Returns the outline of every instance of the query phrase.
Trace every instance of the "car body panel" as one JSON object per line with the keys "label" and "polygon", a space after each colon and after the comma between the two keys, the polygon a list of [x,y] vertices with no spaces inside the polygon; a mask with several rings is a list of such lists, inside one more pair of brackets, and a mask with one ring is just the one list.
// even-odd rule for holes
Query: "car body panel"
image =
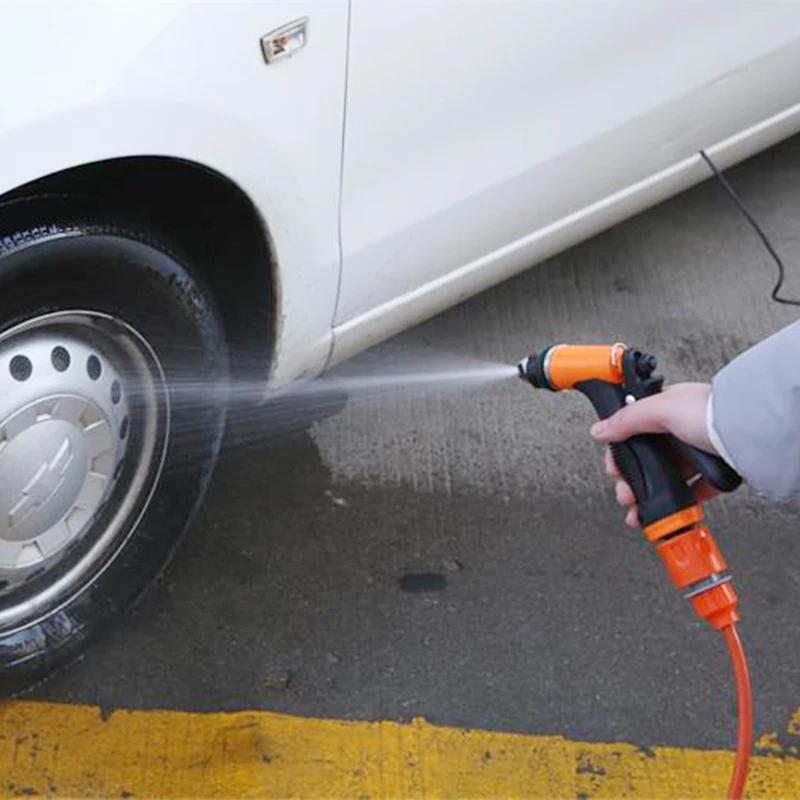
{"label": "car body panel", "polygon": [[[252,200],[266,224],[280,270],[277,283],[275,379],[286,380],[320,371],[328,358],[339,277],[338,213],[347,33],[347,0],[300,0],[296,2],[169,2],[39,3],[32,1],[0,3],[4,45],[0,52],[4,99],[0,111],[0,193],[61,170],[110,158],[144,155],[172,157],[195,162],[218,172],[235,182]],[[301,16],[309,16],[309,46],[287,60],[267,65],[260,50],[260,36]]]}
{"label": "car body panel", "polygon": [[[488,255],[408,292],[383,305],[334,328],[334,347],[329,366],[345,360],[360,351],[418,323],[449,307],[525,270],[534,264],[560,252],[708,178],[709,172],[700,155],[692,155],[664,170],[565,217]],[[800,131],[800,103],[705,150],[719,167],[728,167]]]}
{"label": "car body panel", "polygon": [[709,175],[694,155],[781,113],[800,100],[800,4],[761,3],[601,2],[462,4],[444,2],[408,3],[353,0],[342,213],[343,272],[333,362],[404,328]]}

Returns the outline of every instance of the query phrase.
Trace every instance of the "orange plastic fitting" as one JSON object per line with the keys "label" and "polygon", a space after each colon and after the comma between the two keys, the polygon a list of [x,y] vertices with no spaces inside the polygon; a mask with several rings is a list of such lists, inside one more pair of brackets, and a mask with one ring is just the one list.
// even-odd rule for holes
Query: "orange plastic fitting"
{"label": "orange plastic fitting", "polygon": [[697,615],[704,619],[717,630],[721,630],[740,620],[740,616],[737,609],[738,603],[738,596],[735,589],[731,583],[724,583],[709,589],[689,599]]}
{"label": "orange plastic fitting", "polygon": [[624,344],[619,343],[612,345],[559,345],[552,347],[547,357],[547,377],[552,388],[561,390],[574,388],[575,384],[590,380],[599,380],[614,384],[624,384],[622,360],[626,348]]}
{"label": "orange plastic fitting", "polygon": [[679,589],[688,589],[687,595],[696,613],[718,630],[739,620],[737,608],[738,597],[726,574],[728,566],[709,529],[705,526],[698,526],[670,538],[657,545],[656,549],[663,560],[673,584]]}
{"label": "orange plastic fitting", "polygon": [[669,575],[676,588],[683,589],[698,583],[714,574],[727,571],[728,567],[708,528],[703,525],[669,539],[655,548],[664,561]]}
{"label": "orange plastic fitting", "polygon": [[650,542],[655,542],[669,535],[691,526],[704,519],[704,512],[701,505],[696,504],[672,514],[644,527],[643,531]]}

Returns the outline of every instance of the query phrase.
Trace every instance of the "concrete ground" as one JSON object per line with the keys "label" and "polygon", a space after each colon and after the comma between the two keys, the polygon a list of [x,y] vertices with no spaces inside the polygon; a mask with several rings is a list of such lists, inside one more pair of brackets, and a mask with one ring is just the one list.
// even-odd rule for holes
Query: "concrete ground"
{"label": "concrete ground", "polygon": [[[564,736],[581,741],[728,748],[733,740],[732,684],[722,642],[693,616],[641,535],[624,529],[596,447],[587,435],[592,413],[583,398],[539,394],[511,380],[493,385],[352,397],[310,431],[289,440],[265,436],[227,450],[186,544],[164,578],[123,628],[92,649],[84,660],[37,691],[35,699],[98,704],[105,708],[204,710],[268,709],[317,718],[406,720],[419,715],[441,724]],[[670,380],[705,379],[741,350],[797,317],[797,310],[769,302],[776,269],[751,229],[711,180],[415,328],[343,367],[341,374],[404,368],[454,353],[508,364],[542,345],[559,341],[624,340],[656,352]],[[797,519],[761,502],[747,489],[710,507],[711,522],[735,573],[756,688],[757,733],[783,731],[800,698],[800,542]],[[787,294],[800,295],[800,139],[793,139],[733,170],[730,178],[774,239],[788,266]]]}

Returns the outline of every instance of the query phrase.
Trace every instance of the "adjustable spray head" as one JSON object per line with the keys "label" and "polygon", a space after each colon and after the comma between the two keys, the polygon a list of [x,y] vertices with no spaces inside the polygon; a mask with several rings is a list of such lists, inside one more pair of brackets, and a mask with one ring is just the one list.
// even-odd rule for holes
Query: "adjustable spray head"
{"label": "adjustable spray head", "polygon": [[517,368],[520,378],[530,383],[536,388],[551,388],[546,377],[544,362],[544,356],[553,349],[548,348],[540,354],[530,355],[521,360],[517,364]]}
{"label": "adjustable spray head", "polygon": [[646,356],[620,343],[610,345],[555,345],[522,359],[517,365],[519,376],[536,387],[553,391],[576,388],[585,382],[598,380],[613,385],[620,385],[626,382],[626,367],[632,378],[637,372],[637,366],[641,359],[652,359],[652,367],[645,377],[649,378],[655,368],[655,359],[651,356]]}

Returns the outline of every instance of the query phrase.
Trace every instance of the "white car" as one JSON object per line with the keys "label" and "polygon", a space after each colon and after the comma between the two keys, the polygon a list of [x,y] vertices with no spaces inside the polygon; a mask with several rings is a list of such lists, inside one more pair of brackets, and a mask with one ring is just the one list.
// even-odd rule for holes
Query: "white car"
{"label": "white car", "polygon": [[224,394],[182,390],[241,377],[278,385],[307,377],[709,176],[700,149],[724,168],[800,130],[800,2],[448,0],[249,0],[245,2],[51,2],[0,0],[0,672],[8,691],[66,663],[134,601],[166,564],[202,495],[217,456],[225,415]]}

